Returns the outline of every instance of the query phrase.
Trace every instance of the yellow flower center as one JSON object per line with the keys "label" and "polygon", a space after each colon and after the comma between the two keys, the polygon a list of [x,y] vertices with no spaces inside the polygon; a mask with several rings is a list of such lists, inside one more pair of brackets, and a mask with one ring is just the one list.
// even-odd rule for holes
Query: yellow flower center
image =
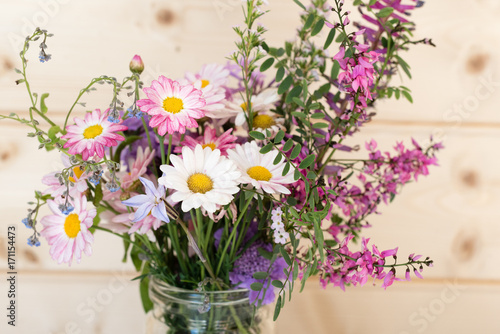
{"label": "yellow flower center", "polygon": [[210,177],[202,173],[195,173],[189,177],[187,181],[188,187],[192,192],[196,193],[200,193],[204,194],[209,191],[213,189],[213,182]]}
{"label": "yellow flower center", "polygon": [[204,88],[210,84],[210,81],[208,80],[202,79],[201,82],[202,83],[201,88]]}
{"label": "yellow flower center", "polygon": [[267,129],[276,124],[274,118],[268,115],[258,115],[253,117],[253,128],[255,129],[259,128],[263,129]]}
{"label": "yellow flower center", "polygon": [[[85,170],[80,167],[81,166],[77,166],[73,168],[73,172],[77,180],[78,179],[79,179]],[[71,176],[70,175],[69,179],[71,182],[76,183],[76,179]]]}
{"label": "yellow flower center", "polygon": [[209,147],[213,150],[212,151],[216,149],[216,147],[215,143],[211,142],[213,143],[210,143],[202,145],[202,147],[203,149],[207,147]]}
{"label": "yellow flower center", "polygon": [[80,231],[80,225],[81,223],[77,214],[73,213],[74,214],[69,214],[65,220],[64,227],[65,232],[69,238],[75,238],[78,234]]}
{"label": "yellow flower center", "polygon": [[[243,110],[244,111],[246,112],[247,110],[247,103],[245,102],[243,102],[240,106]],[[250,103],[250,106],[252,106],[252,103]]]}
{"label": "yellow flower center", "polygon": [[178,98],[174,97],[167,97],[163,102],[163,109],[168,112],[171,113],[175,114],[179,112],[184,108],[182,100]]}
{"label": "yellow flower center", "polygon": [[83,134],[84,138],[88,139],[92,139],[98,136],[102,133],[103,129],[103,128],[101,125],[97,124],[95,125],[89,126],[89,127],[85,129]]}
{"label": "yellow flower center", "polygon": [[272,178],[272,174],[267,168],[260,166],[255,166],[253,167],[252,167],[247,170],[247,174],[252,178],[258,181],[268,181]]}

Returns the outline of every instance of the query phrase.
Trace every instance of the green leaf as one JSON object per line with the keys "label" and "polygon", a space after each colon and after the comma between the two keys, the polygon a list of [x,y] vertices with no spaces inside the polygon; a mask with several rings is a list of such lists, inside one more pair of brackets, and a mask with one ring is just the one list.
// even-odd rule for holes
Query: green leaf
{"label": "green leaf", "polygon": [[337,79],[340,69],[340,64],[335,60],[332,67],[331,72],[331,79],[335,80],[336,79]]}
{"label": "green leaf", "polygon": [[400,66],[406,74],[410,79],[412,78],[410,70],[410,66],[400,57],[396,55],[395,56],[396,60],[397,59]]}
{"label": "green leaf", "polygon": [[46,105],[45,100],[48,96],[49,98],[49,93],[45,93],[41,95],[40,102],[40,110],[43,114],[47,113],[48,109]]}
{"label": "green leaf", "polygon": [[276,165],[281,162],[282,158],[282,154],[280,153],[279,152],[276,156],[276,157],[273,162],[273,165]]}
{"label": "green leaf", "polygon": [[250,285],[250,289],[254,291],[258,291],[262,290],[263,286],[263,284],[259,282],[255,282]]}
{"label": "green leaf", "polygon": [[260,255],[265,258],[265,259],[270,260],[272,259],[273,253],[266,250],[262,248],[258,248],[257,250],[259,254]]}
{"label": "green leaf", "polygon": [[316,179],[317,176],[315,172],[311,171],[310,170],[307,174],[307,178],[311,180],[312,180]]}
{"label": "green leaf", "polygon": [[260,280],[265,279],[270,275],[266,272],[260,271],[262,272],[256,272],[253,274],[253,278]]}
{"label": "green leaf", "polygon": [[294,2],[304,10],[306,10],[306,7],[298,0],[293,0]]}
{"label": "green leaf", "polygon": [[293,102],[302,107],[305,108],[305,105],[303,101],[301,101],[303,100],[297,97],[293,97]]}
{"label": "green leaf", "polygon": [[264,61],[260,67],[260,71],[263,72],[270,68],[273,64],[274,62],[274,58],[269,58],[265,61]]}
{"label": "green leaf", "polygon": [[101,182],[95,186],[95,192],[94,196],[93,203],[95,207],[98,207],[103,197],[102,184],[102,182]]}
{"label": "green leaf", "polygon": [[289,171],[291,166],[289,162],[288,161],[285,165],[285,166],[282,172],[282,176],[283,176],[287,175]]}
{"label": "green leaf", "polygon": [[288,253],[283,247],[279,247],[281,248],[279,249],[281,254],[285,261],[288,265],[289,266],[293,265],[292,264],[292,262]]}
{"label": "green leaf", "polygon": [[304,25],[304,30],[305,30],[309,29],[312,25],[314,21],[315,17],[315,15],[314,14],[310,14],[306,20],[305,24]]}
{"label": "green leaf", "polygon": [[285,53],[285,49],[281,48],[279,48],[276,53],[277,56],[280,57],[284,55]]}
{"label": "green leaf", "polygon": [[291,156],[290,154],[290,159],[292,160],[297,158],[299,155],[301,151],[302,146],[300,145],[302,144],[297,144],[292,151]]}
{"label": "green leaf", "polygon": [[323,49],[327,49],[330,46],[334,39],[336,31],[336,29],[331,29],[324,44]]}
{"label": "green leaf", "polygon": [[276,82],[280,82],[283,78],[285,73],[285,71],[284,67],[279,67],[276,74]]}
{"label": "green leaf", "polygon": [[306,118],[307,116],[304,112],[294,111],[293,112],[292,110],[291,115],[298,118]]}
{"label": "green leaf", "polygon": [[[296,169],[294,172],[294,180],[299,180],[301,176],[301,175],[300,171]],[[310,186],[309,185],[309,183],[305,183],[306,187]]]}
{"label": "green leaf", "polygon": [[284,145],[282,149],[283,152],[287,152],[288,151],[292,148],[293,144],[294,143],[292,139],[288,139],[286,143]]}
{"label": "green leaf", "polygon": [[53,140],[57,139],[56,138],[57,133],[61,132],[61,128],[59,126],[55,125],[51,127],[48,132],[48,137]]}
{"label": "green leaf", "polygon": [[380,18],[384,18],[389,16],[393,13],[394,9],[393,7],[387,7],[382,9],[375,15]]}
{"label": "green leaf", "polygon": [[322,29],[324,25],[324,19],[320,18],[318,21],[315,25],[313,29],[312,28],[311,36],[314,36],[318,34]]}
{"label": "green leaf", "polygon": [[263,146],[260,150],[260,153],[263,154],[265,154],[271,151],[273,147],[273,144],[271,143],[266,144],[264,147]]}
{"label": "green leaf", "polygon": [[410,103],[413,103],[413,99],[411,95],[408,91],[404,90],[400,92],[407,98]]}
{"label": "green leaf", "polygon": [[280,313],[281,307],[281,298],[282,300],[281,294],[278,298],[276,303],[273,317],[273,321],[276,321]]}
{"label": "green leaf", "polygon": [[282,289],[283,287],[283,283],[279,280],[273,280],[271,283],[273,286],[279,289]]}
{"label": "green leaf", "polygon": [[264,134],[260,132],[256,131],[250,131],[249,134],[252,138],[259,140],[264,140],[266,138]]}
{"label": "green leaf", "polygon": [[149,278],[145,277],[147,278],[142,279],[140,283],[140,294],[142,302],[142,303],[145,313],[149,312],[153,307],[153,303],[149,297]]}
{"label": "green leaf", "polygon": [[286,100],[285,98],[285,103],[289,104],[290,103],[291,103],[294,97],[299,97],[302,91],[302,87],[300,86],[295,86],[287,95]]}
{"label": "green leaf", "polygon": [[290,57],[292,52],[293,44],[289,42],[285,42],[285,51],[288,57]]}
{"label": "green leaf", "polygon": [[315,160],[315,154],[309,154],[305,159],[300,162],[299,167],[299,168],[303,169],[307,168],[313,164]]}
{"label": "green leaf", "polygon": [[328,128],[329,126],[329,124],[321,122],[317,123],[315,123],[313,124],[313,128],[319,129],[324,128]]}
{"label": "green leaf", "polygon": [[281,143],[285,136],[285,132],[283,130],[279,130],[279,131],[276,135],[274,139],[274,143],[277,144]]}
{"label": "green leaf", "polygon": [[293,82],[293,77],[290,75],[288,75],[282,82],[279,87],[278,90],[278,94],[280,94],[280,95],[284,93],[289,89]]}
{"label": "green leaf", "polygon": [[319,113],[315,113],[311,115],[311,118],[316,119],[323,119],[325,116],[325,114],[321,112],[317,112]]}

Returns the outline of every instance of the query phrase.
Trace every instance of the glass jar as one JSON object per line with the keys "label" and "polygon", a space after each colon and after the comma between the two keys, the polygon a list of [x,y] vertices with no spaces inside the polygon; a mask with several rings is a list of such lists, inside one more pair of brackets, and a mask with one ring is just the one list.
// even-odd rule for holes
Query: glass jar
{"label": "glass jar", "polygon": [[174,287],[154,277],[151,277],[149,287],[149,295],[154,305],[148,320],[147,334],[274,334],[274,324],[271,311],[273,305],[263,306],[257,309],[249,303],[249,290],[245,289],[200,292]]}

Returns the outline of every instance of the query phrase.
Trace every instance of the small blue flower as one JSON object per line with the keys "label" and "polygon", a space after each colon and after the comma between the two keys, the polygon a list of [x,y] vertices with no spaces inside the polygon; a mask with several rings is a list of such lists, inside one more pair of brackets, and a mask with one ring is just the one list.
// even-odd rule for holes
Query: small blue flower
{"label": "small blue flower", "polygon": [[24,218],[23,220],[22,218],[22,223],[27,227],[25,228],[32,229],[31,220],[28,220],[28,218]]}
{"label": "small blue flower", "polygon": [[73,211],[74,209],[74,207],[69,203],[59,204],[59,209],[63,214],[67,215]]}
{"label": "small blue flower", "polygon": [[130,116],[130,117],[134,117],[138,119],[141,119],[143,115],[142,111],[139,110],[141,109],[135,108],[134,109],[128,108],[127,110]]}
{"label": "small blue flower", "polygon": [[134,216],[133,222],[137,222],[145,218],[149,213],[156,218],[168,223],[170,220],[167,213],[165,204],[162,199],[165,195],[166,191],[163,185],[159,185],[157,189],[155,187],[153,183],[145,178],[138,177],[145,187],[146,194],[137,195],[127,200],[122,202],[124,205],[138,208]]}
{"label": "small blue flower", "polygon": [[49,61],[51,59],[51,55],[49,54],[47,54],[42,50],[39,55],[39,59],[41,63],[43,63]]}
{"label": "small blue flower", "polygon": [[102,169],[101,171],[97,171],[92,174],[87,180],[96,186],[100,183],[100,180],[103,173]]}
{"label": "small blue flower", "polygon": [[117,110],[115,109],[111,110],[110,109],[107,120],[112,123],[119,123],[120,121],[120,116]]}
{"label": "small blue flower", "polygon": [[112,181],[108,183],[107,182],[106,186],[108,190],[112,192],[116,192],[116,191],[120,190],[120,187],[116,182]]}
{"label": "small blue flower", "polygon": [[34,235],[33,235],[27,239],[27,244],[32,247],[35,246],[35,247],[39,247],[41,244],[38,238]]}

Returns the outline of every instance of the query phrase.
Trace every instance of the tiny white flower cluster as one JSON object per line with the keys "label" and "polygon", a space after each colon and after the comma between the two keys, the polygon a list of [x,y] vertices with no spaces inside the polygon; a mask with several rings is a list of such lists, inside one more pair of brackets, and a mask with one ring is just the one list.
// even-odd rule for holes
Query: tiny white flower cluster
{"label": "tiny white flower cluster", "polygon": [[283,222],[282,221],[282,211],[281,207],[276,207],[278,208],[273,209],[271,218],[273,222],[272,226],[271,224],[271,229],[273,229],[274,233],[274,235],[273,235],[275,243],[285,244],[287,240],[289,237],[289,233],[285,231]]}

